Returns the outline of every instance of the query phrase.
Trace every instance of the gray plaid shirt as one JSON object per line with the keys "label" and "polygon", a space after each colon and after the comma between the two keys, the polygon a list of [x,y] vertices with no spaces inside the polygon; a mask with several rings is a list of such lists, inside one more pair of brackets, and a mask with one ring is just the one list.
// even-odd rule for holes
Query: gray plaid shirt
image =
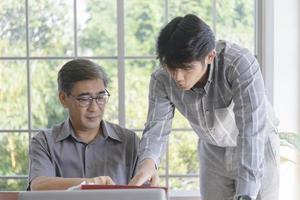
{"label": "gray plaid shirt", "polygon": [[141,142],[139,154],[140,161],[146,158],[152,158],[159,165],[159,158],[164,151],[168,135],[171,131],[172,120],[174,115],[174,109],[177,108],[181,114],[187,118],[192,128],[202,141],[221,147],[237,147],[239,162],[238,166],[237,193],[245,194],[248,193],[256,195],[259,189],[262,176],[262,163],[264,155],[265,135],[275,129],[278,124],[278,122],[269,103],[266,98],[263,80],[258,62],[255,58],[248,50],[224,41],[218,41],[216,47],[217,55],[213,64],[209,66],[209,78],[204,88],[192,88],[191,90],[185,91],[178,89],[175,82],[162,67],[152,73],[149,92],[149,108],[147,121]]}

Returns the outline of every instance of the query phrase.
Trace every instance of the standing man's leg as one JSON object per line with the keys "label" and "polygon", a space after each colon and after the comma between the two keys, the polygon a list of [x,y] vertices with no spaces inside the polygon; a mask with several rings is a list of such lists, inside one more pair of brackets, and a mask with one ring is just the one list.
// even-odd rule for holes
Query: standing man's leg
{"label": "standing man's leg", "polygon": [[[238,162],[236,156],[236,148],[232,147],[222,148],[200,141],[198,144],[198,149],[200,165],[200,184],[201,200],[233,200],[235,193],[235,178],[237,175],[237,166]],[[279,138],[277,133],[273,132],[266,136],[264,167],[264,172],[260,190],[256,200],[278,200],[279,182],[279,167],[280,161],[279,146]]]}
{"label": "standing man's leg", "polygon": [[267,137],[265,148],[264,170],[264,176],[262,181],[261,190],[260,190],[258,195],[257,200],[277,200],[279,195],[278,196],[279,188],[279,173],[280,155],[279,151],[280,145],[278,134],[275,132],[271,132]]}
{"label": "standing man's leg", "polygon": [[235,183],[233,178],[231,174],[227,172],[224,160],[225,160],[226,148],[219,147],[200,141],[198,143],[198,150],[200,165],[200,188],[201,200],[233,200],[235,193]]}

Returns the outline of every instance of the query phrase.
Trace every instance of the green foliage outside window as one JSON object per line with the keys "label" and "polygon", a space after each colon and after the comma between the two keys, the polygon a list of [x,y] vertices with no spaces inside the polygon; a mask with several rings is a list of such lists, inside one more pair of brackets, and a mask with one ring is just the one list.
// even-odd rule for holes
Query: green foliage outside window
{"label": "green foliage outside window", "polygon": [[[25,1],[15,0],[1,1],[0,8],[0,57],[23,57],[23,59],[10,59],[0,60],[0,130],[17,130],[12,132],[0,132],[0,176],[14,176],[18,175],[26,177],[28,172],[28,158],[29,134],[25,130],[47,128],[65,119],[66,114],[57,97],[58,93],[56,80],[58,69],[69,59],[47,58],[48,57],[74,57],[76,51],[81,58],[85,56],[96,57],[91,59],[103,66],[109,75],[111,82],[108,88],[112,96],[109,101],[105,115],[105,119],[118,123],[118,69],[116,57],[117,53],[117,2],[110,0],[77,0],[77,45],[74,44],[74,28],[73,1],[46,0],[28,1],[28,31],[28,44],[29,52],[26,52],[26,34]],[[155,56],[155,41],[160,29],[166,21],[178,15],[194,13],[206,20],[208,24],[213,25],[212,0],[169,0],[167,20],[165,14],[164,1],[157,0],[151,1],[125,0],[124,4],[125,46],[125,56]],[[147,103],[150,74],[158,65],[157,61],[150,58],[143,58],[125,59],[125,109],[126,127],[132,129],[143,129],[147,113]],[[253,1],[233,0],[223,1],[217,0],[217,38],[229,38],[253,50],[254,42],[254,31]],[[168,174],[198,174],[199,167],[196,148],[198,139],[194,131],[174,131],[169,137]],[[182,177],[184,178],[173,177],[168,180],[170,189],[189,190],[198,190],[198,178]],[[26,190],[26,179],[8,179],[0,179],[0,190]],[[173,128],[190,128],[189,124],[177,111],[173,123]],[[166,175],[166,155],[164,155],[160,168],[160,175]],[[25,59],[27,55],[37,57],[29,60],[28,66]],[[162,186],[166,183],[167,179],[161,179]],[[99,56],[112,57],[100,60]],[[29,101],[31,114],[29,121]],[[30,94],[26,93],[30,87]],[[31,80],[26,79],[28,74]]]}

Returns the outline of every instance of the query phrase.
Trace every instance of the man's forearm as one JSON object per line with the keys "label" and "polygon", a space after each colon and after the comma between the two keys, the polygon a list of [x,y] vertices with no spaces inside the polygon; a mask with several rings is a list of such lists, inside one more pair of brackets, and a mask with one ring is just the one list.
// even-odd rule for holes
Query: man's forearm
{"label": "man's forearm", "polygon": [[54,177],[50,177],[40,176],[33,179],[33,181],[31,183],[31,190],[65,190],[72,186],[78,185],[79,184],[84,181],[88,181],[90,179],[86,178],[70,178]]}
{"label": "man's forearm", "polygon": [[157,185],[156,181],[158,181],[158,177],[156,171],[155,163],[153,159],[149,158],[146,158],[139,163],[136,174],[135,175],[129,183],[129,185],[141,185],[149,181],[151,185]]}

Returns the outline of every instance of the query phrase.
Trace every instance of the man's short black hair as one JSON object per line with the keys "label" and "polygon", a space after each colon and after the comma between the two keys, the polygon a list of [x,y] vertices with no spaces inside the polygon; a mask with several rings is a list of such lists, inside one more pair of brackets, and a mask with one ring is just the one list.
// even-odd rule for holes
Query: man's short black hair
{"label": "man's short black hair", "polygon": [[70,94],[73,87],[76,82],[86,80],[90,80],[99,79],[103,80],[105,88],[106,87],[107,87],[109,81],[107,75],[101,66],[89,60],[83,59],[74,59],[64,64],[58,73],[58,79],[57,77],[58,86],[58,90],[64,92],[68,95]]}
{"label": "man's short black hair", "polygon": [[191,14],[188,14],[183,17],[176,17],[165,26],[161,31],[158,38],[156,50],[157,56],[161,64],[170,68],[184,68],[184,64],[193,61],[197,60],[203,62],[205,58],[215,47],[215,37],[213,32],[209,26],[205,22],[195,15]]}

